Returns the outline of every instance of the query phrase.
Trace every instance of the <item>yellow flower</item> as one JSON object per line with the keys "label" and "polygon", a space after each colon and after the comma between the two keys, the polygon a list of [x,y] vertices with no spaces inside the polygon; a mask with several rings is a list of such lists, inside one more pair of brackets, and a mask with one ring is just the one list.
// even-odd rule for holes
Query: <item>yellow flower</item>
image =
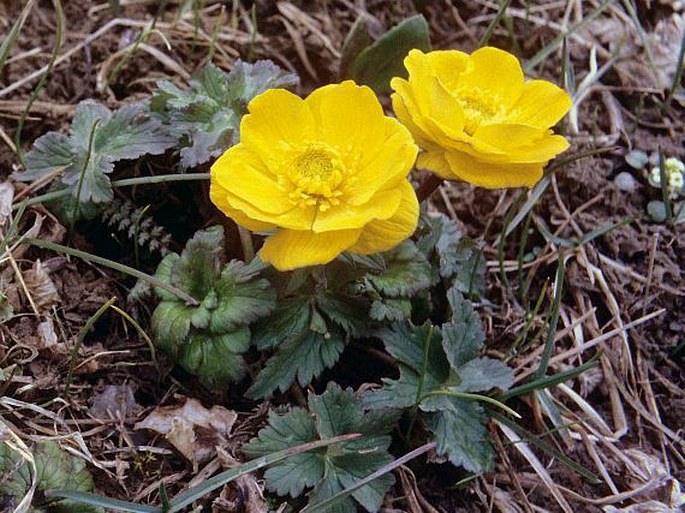
{"label": "yellow flower", "polygon": [[519,61],[511,54],[492,47],[484,47],[469,55],[459,51],[436,51],[425,54],[413,49],[404,60],[410,79],[393,78],[391,85],[395,92],[392,96],[393,108],[400,121],[407,126],[422,150],[418,158],[417,167],[427,169],[446,179],[457,179],[488,188],[532,186],[541,178],[543,166],[552,158],[569,147],[564,136],[554,135],[549,128],[558,122],[571,107],[571,100],[566,92],[549,82],[541,80],[525,80]]}
{"label": "yellow flower", "polygon": [[407,176],[419,152],[408,130],[395,119],[385,116],[381,106],[371,89],[347,81],[317,89],[304,100],[282,88],[269,90],[251,100],[240,127],[241,142],[226,151],[211,167],[210,197],[217,206],[237,223],[250,230],[271,232],[260,252],[261,258],[281,271],[330,262],[343,251],[366,254],[389,250],[410,236],[416,228],[418,217],[418,201]]}

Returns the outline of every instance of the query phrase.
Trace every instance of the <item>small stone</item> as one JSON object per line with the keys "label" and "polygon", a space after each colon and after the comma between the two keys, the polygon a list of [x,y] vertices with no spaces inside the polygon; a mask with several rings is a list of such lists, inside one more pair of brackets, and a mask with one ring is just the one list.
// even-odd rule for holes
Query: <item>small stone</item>
{"label": "small stone", "polygon": [[637,186],[637,182],[633,176],[628,172],[621,172],[615,177],[614,182],[618,189],[628,192],[633,192]]}

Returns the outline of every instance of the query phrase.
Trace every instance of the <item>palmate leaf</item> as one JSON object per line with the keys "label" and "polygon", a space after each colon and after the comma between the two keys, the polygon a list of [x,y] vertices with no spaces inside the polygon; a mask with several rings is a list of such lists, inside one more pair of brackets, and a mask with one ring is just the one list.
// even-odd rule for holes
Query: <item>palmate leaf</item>
{"label": "palmate leaf", "polygon": [[304,331],[280,345],[277,351],[267,362],[265,366],[256,378],[254,384],[246,391],[246,396],[255,399],[269,396],[278,389],[285,391],[296,381],[303,386],[307,385],[327,368],[332,367],[338,360],[345,346],[344,338],[339,331],[334,330],[325,335],[306,328]]}
{"label": "palmate leaf", "polygon": [[187,371],[197,376],[202,384],[211,389],[216,389],[230,382],[239,381],[245,375],[245,363],[241,355],[249,349],[251,337],[249,327],[243,326],[232,331],[220,334],[203,331],[193,331],[182,346],[178,358],[179,365]]}
{"label": "palmate leaf", "polygon": [[[363,437],[339,444],[332,450],[328,449],[297,456],[274,465],[265,472],[267,487],[280,495],[298,496],[307,488],[314,487],[309,496],[309,504],[315,504],[352,485],[392,461],[387,449],[391,440],[389,433],[397,419],[397,413],[389,411],[383,412],[364,412],[351,390],[343,390],[334,384],[330,384],[322,395],[309,397],[309,413],[300,408],[295,408],[281,416],[271,413],[268,426],[260,431],[257,436],[242,448],[243,452],[250,457],[257,457],[300,444],[350,433],[361,433]],[[358,511],[360,505],[370,512],[379,511],[384,495],[395,480],[392,475],[386,474],[357,490],[328,511],[351,513]]]}
{"label": "palmate leaf", "polygon": [[134,159],[146,154],[160,154],[175,144],[176,140],[168,134],[159,121],[151,118],[141,104],[130,105],[113,112],[105,106],[91,100],[86,100],[78,104],[68,136],[51,132],[36,140],[33,148],[26,156],[26,171],[12,175],[19,181],[33,181],[54,173],[60,173],[62,181],[81,202],[101,203],[111,201],[113,195],[108,175],[113,171],[115,162],[122,159]]}
{"label": "palmate leaf", "polygon": [[459,397],[460,393],[484,392],[494,388],[507,389],[513,384],[513,372],[503,363],[494,359],[479,357],[484,338],[479,320],[470,303],[454,288],[447,293],[452,312],[451,320],[439,328],[427,324],[417,327],[407,323],[397,323],[389,328],[379,331],[377,335],[383,342],[387,351],[396,358],[400,369],[400,377],[396,380],[384,379],[382,388],[367,392],[364,397],[364,406],[374,410],[389,408],[419,408],[419,418],[435,436],[437,453],[446,455],[452,463],[474,472],[482,472],[492,466],[492,450],[487,437],[487,415],[479,403],[469,398]]}
{"label": "palmate leaf", "polygon": [[385,271],[377,274],[371,273],[367,274],[367,280],[380,292],[389,297],[406,297],[431,286],[430,275],[430,266],[426,259],[411,240],[407,240],[390,252],[384,254],[386,265]]}
{"label": "palmate leaf", "polygon": [[455,284],[460,291],[467,294],[479,296],[484,293],[485,285],[485,261],[476,242],[462,235],[461,231],[455,222],[443,214],[429,214],[422,211],[419,221],[417,246],[431,264],[432,274],[432,284],[436,284],[441,280],[449,280]]}
{"label": "palmate leaf", "polygon": [[[53,511],[57,513],[87,513],[100,512],[103,510],[85,504],[66,499],[54,500],[44,498],[43,492],[49,489],[68,489],[72,491],[90,492],[93,488],[93,481],[83,460],[70,455],[61,449],[59,445],[52,441],[39,442],[32,451],[35,460],[37,483],[37,491],[34,495],[34,500],[28,511],[32,513],[38,513],[42,511]],[[31,486],[31,470],[29,465],[18,452],[12,449],[6,444],[0,444],[0,496],[6,506],[19,503]]]}
{"label": "palmate leaf", "polygon": [[151,110],[158,114],[182,147],[180,151],[181,165],[187,168],[202,164],[219,155],[239,140],[239,125],[248,103],[253,97],[271,88],[294,86],[298,81],[297,76],[283,71],[270,61],[259,61],[253,64],[237,61],[230,73],[225,73],[211,63],[202,69],[191,82],[187,89],[181,89],[166,80],[157,83],[159,89],[150,103]]}

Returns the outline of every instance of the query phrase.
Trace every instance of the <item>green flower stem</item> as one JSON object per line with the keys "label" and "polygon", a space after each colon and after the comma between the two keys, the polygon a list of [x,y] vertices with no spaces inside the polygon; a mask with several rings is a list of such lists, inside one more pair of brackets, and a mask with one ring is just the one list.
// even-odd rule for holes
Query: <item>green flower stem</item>
{"label": "green flower stem", "polygon": [[197,300],[182,290],[134,268],[79,250],[51,242],[33,238],[26,238],[24,242],[31,245],[76,257],[86,261],[92,262],[132,276],[147,282],[156,287],[162,288],[173,294],[183,300],[189,305],[196,306],[200,304]]}
{"label": "green flower stem", "polygon": [[[153,176],[124,179],[111,182],[112,187],[119,187],[174,182],[186,181],[209,180],[211,174],[207,173],[189,173],[187,174],[172,174]],[[25,202],[27,206],[38,204],[68,196],[73,193],[68,188],[63,190],[55,191],[31,198]],[[19,205],[14,205],[12,209],[17,209]]]}
{"label": "green flower stem", "polygon": [[516,418],[521,419],[522,417],[515,411],[501,402],[491,397],[479,394],[443,390],[445,391],[436,391],[427,393],[421,397],[419,403],[428,397],[443,396],[454,397],[454,398],[474,400],[485,402],[497,407],[501,409]]}

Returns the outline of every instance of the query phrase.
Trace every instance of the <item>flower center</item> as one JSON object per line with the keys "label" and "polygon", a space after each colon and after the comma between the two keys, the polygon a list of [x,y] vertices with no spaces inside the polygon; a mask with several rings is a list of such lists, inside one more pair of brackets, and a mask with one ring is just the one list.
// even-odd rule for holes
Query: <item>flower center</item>
{"label": "flower center", "polygon": [[465,126],[464,130],[467,134],[473,135],[480,126],[485,123],[493,123],[504,117],[505,110],[496,97],[489,96],[478,89],[471,89],[458,91],[457,97],[465,117]]}
{"label": "flower center", "polygon": [[287,163],[285,172],[281,177],[281,181],[289,191],[289,197],[292,202],[299,207],[316,205],[322,212],[340,203],[339,197],[343,193],[338,189],[341,184],[345,170],[344,165],[333,148],[319,144],[310,144],[302,151],[297,152],[293,159]]}

